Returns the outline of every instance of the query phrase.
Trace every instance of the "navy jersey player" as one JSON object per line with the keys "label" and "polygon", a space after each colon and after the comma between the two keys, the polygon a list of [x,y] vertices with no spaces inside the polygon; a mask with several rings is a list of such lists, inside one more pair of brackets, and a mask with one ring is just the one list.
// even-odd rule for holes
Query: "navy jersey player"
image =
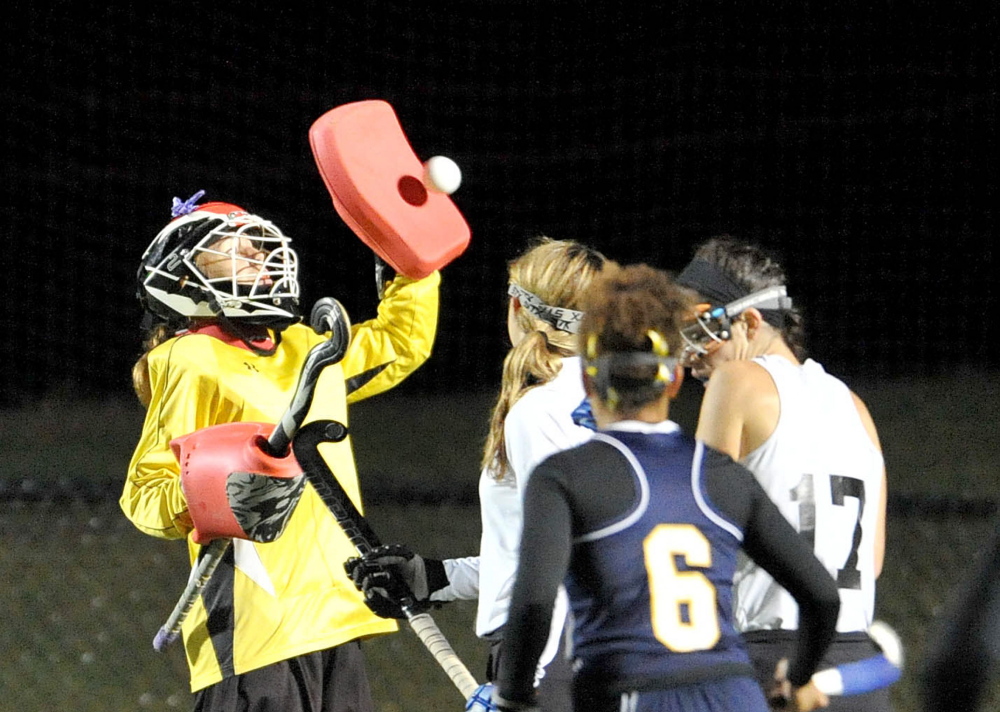
{"label": "navy jersey player", "polygon": [[681,432],[668,418],[669,402],[679,389],[683,371],[671,355],[681,348],[680,326],[692,308],[687,291],[675,286],[664,273],[642,265],[622,268],[609,264],[588,301],[580,336],[585,360],[585,384],[599,429],[593,440],[545,459],[535,470],[525,493],[523,537],[494,702],[502,710],[529,710],[536,703],[533,679],[557,589],[564,582],[571,602],[575,710],[766,710],[768,706],[732,617],[732,581],[741,548],[795,595],[803,613],[794,656],[778,665],[771,696],[794,708],[807,710],[828,704],[828,699],[809,681],[833,636],[839,607],[836,585],[746,469]]}

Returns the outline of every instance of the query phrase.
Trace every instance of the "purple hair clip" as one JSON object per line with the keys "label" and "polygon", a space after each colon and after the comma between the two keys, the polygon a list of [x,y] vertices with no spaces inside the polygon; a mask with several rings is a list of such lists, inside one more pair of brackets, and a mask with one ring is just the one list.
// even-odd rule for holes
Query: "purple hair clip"
{"label": "purple hair clip", "polygon": [[185,201],[182,201],[178,198],[174,196],[171,210],[171,214],[174,218],[189,214],[200,207],[194,203],[205,195],[205,190],[200,190]]}

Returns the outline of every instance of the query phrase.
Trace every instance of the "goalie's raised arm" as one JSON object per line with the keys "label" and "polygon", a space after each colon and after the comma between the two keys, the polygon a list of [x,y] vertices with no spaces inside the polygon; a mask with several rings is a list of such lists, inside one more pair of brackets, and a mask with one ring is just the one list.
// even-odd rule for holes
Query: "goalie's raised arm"
{"label": "goalie's raised arm", "polygon": [[418,281],[399,274],[388,283],[374,319],[352,325],[351,344],[342,363],[347,389],[348,403],[354,403],[392,388],[419,368],[431,355],[437,329],[439,312],[440,273],[436,271]]}

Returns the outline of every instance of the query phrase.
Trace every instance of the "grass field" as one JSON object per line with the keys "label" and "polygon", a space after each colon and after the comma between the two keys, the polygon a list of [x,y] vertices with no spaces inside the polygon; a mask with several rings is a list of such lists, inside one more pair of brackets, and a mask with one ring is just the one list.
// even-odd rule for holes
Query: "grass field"
{"label": "grass field", "polygon": [[[8,505],[0,516],[0,569],[4,576],[7,607],[0,629],[0,685],[5,697],[4,709],[32,712],[69,709],[80,712],[190,709],[186,669],[181,649],[175,646],[162,655],[152,651],[151,639],[178,596],[188,571],[183,545],[153,540],[134,531],[112,504],[49,504]],[[890,521],[887,566],[880,584],[878,615],[895,626],[905,640],[910,667],[894,692],[899,712],[917,711],[914,666],[921,659],[929,627],[953,582],[964,572],[993,523],[983,520],[905,518]],[[385,712],[417,712],[457,710],[462,698],[412,633],[404,628],[400,633],[366,642],[370,673],[379,709]],[[408,541],[430,556],[471,552],[477,543],[479,521],[475,506],[372,504],[368,516],[385,539]],[[485,649],[471,632],[475,607],[465,601],[447,605],[433,614],[470,671],[480,678],[485,665]]]}
{"label": "grass field", "polygon": [[[4,698],[0,709],[22,712],[50,712],[57,709],[81,712],[190,709],[186,664],[179,643],[161,655],[152,650],[152,637],[180,594],[188,571],[184,546],[178,542],[162,542],[141,535],[130,526],[112,503],[71,505],[34,503],[6,506],[0,516],[0,561],[7,603],[0,630],[0,685]],[[383,711],[455,709],[463,700],[411,631],[366,642],[374,690]],[[473,509],[448,505],[382,508],[373,521],[392,540],[417,531],[426,551],[447,551],[456,541],[474,544],[479,521]],[[470,631],[474,607],[460,602],[434,614],[441,627],[477,678],[485,665],[484,652]]]}
{"label": "grass field", "polygon": [[[84,402],[55,397],[22,409],[0,412],[0,454],[5,464],[0,490],[8,494],[0,508],[0,568],[9,605],[0,625],[0,687],[4,694],[3,708],[28,712],[58,709],[117,711],[190,709],[185,662],[179,648],[160,656],[152,651],[150,640],[182,588],[188,569],[183,545],[151,539],[135,531],[113,503],[140,427],[141,411],[133,401]],[[385,540],[404,541],[428,556],[464,555],[475,552],[479,528],[478,508],[462,503],[474,501],[479,447],[490,405],[490,395],[406,397],[404,390],[355,406],[351,424],[370,520]],[[894,494],[1000,498],[994,437],[1000,420],[997,374],[963,373],[932,382],[898,381],[850,384],[866,399],[880,429]],[[902,633],[910,664],[902,682],[894,690],[898,712],[917,712],[914,671],[921,658],[928,631],[954,583],[965,573],[994,523],[982,517],[897,516],[889,520],[887,565],[879,587],[878,614]],[[407,630],[366,643],[375,695],[382,712],[460,709],[461,698],[412,633]],[[435,617],[471,670],[481,678],[486,652],[472,634],[473,605],[456,602],[436,611]],[[105,490],[108,499],[25,502],[32,493],[68,493],[77,488],[90,496]],[[697,411],[697,388],[687,389],[675,410],[676,419],[689,428]],[[1000,696],[991,691],[989,706],[1000,704]]]}

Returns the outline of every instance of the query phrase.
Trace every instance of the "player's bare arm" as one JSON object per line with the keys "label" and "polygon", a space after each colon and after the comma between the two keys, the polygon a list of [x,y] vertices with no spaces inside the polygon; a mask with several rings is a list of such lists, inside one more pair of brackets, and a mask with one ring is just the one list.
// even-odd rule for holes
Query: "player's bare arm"
{"label": "player's bare arm", "polygon": [[[874,568],[876,578],[880,575],[883,566],[885,549],[886,531],[887,485],[887,474],[883,466],[881,485],[878,503],[878,518],[875,534]],[[852,392],[852,397],[862,423],[874,446],[877,450],[882,451],[879,438],[875,424],[866,405],[861,398]]]}
{"label": "player's bare arm", "polygon": [[752,361],[731,361],[718,365],[708,382],[701,407],[696,435],[698,439],[738,460],[761,445],[772,433],[777,424],[780,411],[778,393],[773,381],[765,369]]}

